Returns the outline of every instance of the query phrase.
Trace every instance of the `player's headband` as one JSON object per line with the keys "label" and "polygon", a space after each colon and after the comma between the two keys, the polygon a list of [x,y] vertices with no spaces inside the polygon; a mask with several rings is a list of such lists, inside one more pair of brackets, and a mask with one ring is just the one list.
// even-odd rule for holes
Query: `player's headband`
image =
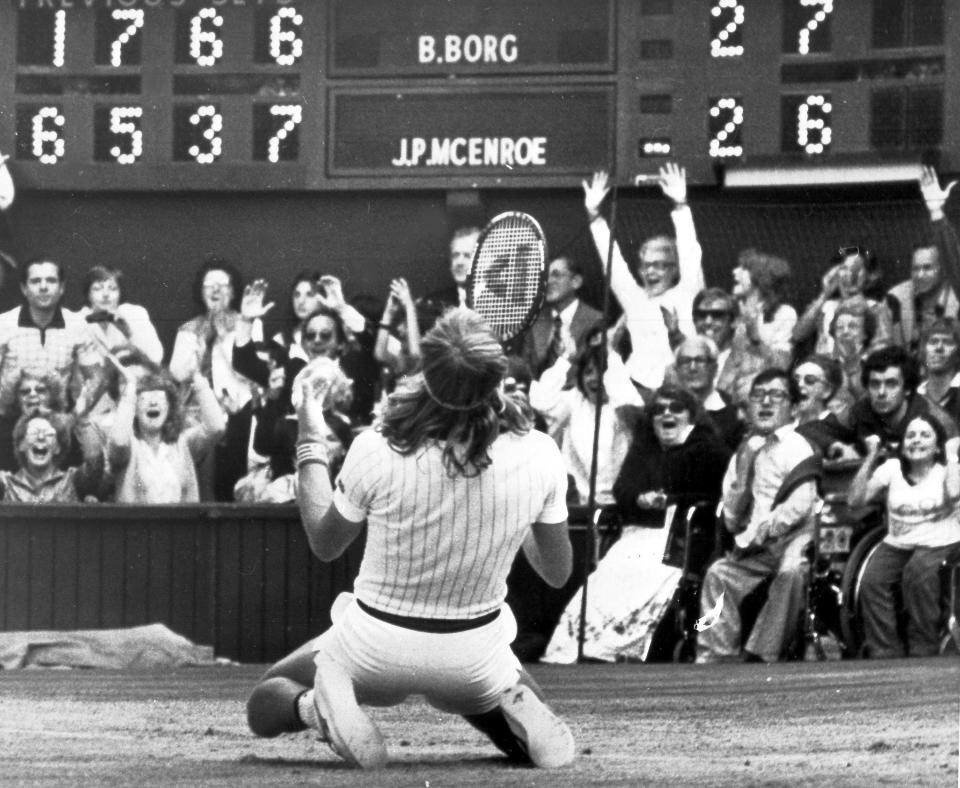
{"label": "player's headband", "polygon": [[432,390],[425,375],[421,373],[421,377],[424,389],[431,400],[440,407],[450,410],[461,412],[467,412],[475,409],[484,403],[485,397],[466,405],[456,403],[448,402],[439,398]]}

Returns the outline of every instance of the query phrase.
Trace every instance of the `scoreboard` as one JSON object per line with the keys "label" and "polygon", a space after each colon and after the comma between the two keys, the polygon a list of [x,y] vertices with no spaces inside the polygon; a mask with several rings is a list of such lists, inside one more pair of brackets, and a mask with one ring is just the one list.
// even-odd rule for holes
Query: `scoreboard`
{"label": "scoreboard", "polygon": [[0,0],[0,151],[11,153],[18,184],[39,188],[82,190],[452,189],[572,186],[595,168],[627,174],[654,172],[667,158],[683,163],[694,183],[715,183],[729,168],[760,162],[811,167],[924,158],[946,171],[960,171],[960,4],[951,0],[90,0]]}

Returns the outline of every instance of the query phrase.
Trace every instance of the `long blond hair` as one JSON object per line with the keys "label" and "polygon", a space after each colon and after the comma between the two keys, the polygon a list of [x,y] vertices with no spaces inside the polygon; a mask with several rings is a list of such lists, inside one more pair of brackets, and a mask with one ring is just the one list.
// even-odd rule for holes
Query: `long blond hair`
{"label": "long blond hair", "polygon": [[533,427],[520,402],[502,391],[501,385],[508,363],[500,342],[482,318],[470,309],[456,308],[445,313],[427,334],[421,344],[422,372],[406,380],[389,398],[379,428],[395,451],[407,456],[429,442],[438,442],[442,447],[444,465],[451,476],[477,474],[490,465],[489,448],[502,430],[523,434]]}

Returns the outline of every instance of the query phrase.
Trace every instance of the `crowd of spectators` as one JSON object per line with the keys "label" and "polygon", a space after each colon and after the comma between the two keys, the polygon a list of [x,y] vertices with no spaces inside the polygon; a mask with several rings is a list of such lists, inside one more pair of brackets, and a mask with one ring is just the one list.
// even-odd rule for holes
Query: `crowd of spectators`
{"label": "crowd of spectators", "polygon": [[[630,600],[623,592],[626,577],[654,578],[647,530],[687,497],[722,500],[738,546],[706,572],[704,605],[721,605],[723,623],[702,640],[701,662],[741,656],[736,602],[757,583],[773,577],[769,601],[746,647],[752,656],[771,661],[784,653],[786,623],[800,599],[798,543],[808,536],[817,491],[809,475],[793,478],[806,459],[865,462],[879,477],[857,482],[859,499],[909,499],[881,570],[867,577],[874,609],[866,637],[878,656],[897,652],[889,624],[890,588],[894,583],[930,592],[929,581],[912,579],[933,560],[913,561],[900,553],[934,550],[938,559],[960,553],[960,533],[932,533],[922,505],[900,491],[929,466],[906,448],[917,431],[934,447],[932,465],[954,468],[960,410],[960,243],[943,210],[951,191],[927,168],[918,182],[931,224],[912,252],[910,279],[886,288],[875,254],[859,245],[840,245],[816,298],[799,313],[790,304],[790,263],[754,247],[741,251],[729,282],[707,282],[684,170],[671,163],[660,170],[659,187],[672,204],[674,235],[648,238],[631,267],[603,213],[611,185],[602,171],[583,183],[586,220],[622,317],[608,326],[597,309],[581,300],[585,263],[566,254],[549,261],[544,307],[511,363],[510,387],[525,392],[538,425],[556,439],[568,464],[571,503],[616,505],[633,531],[624,531],[622,550],[642,557],[607,569],[613,610],[598,610],[593,639],[604,658],[644,655],[650,635],[634,613],[662,609],[664,588],[677,579],[674,570]],[[450,285],[418,299],[404,278],[393,279],[381,305],[362,311],[347,301],[338,278],[307,270],[294,279],[289,294],[290,322],[272,338],[264,336],[268,283],[260,279],[246,285],[229,259],[205,258],[195,278],[196,317],[181,325],[168,356],[145,307],[125,302],[122,271],[97,265],[83,276],[83,308],[73,312],[62,305],[66,273],[59,261],[40,255],[17,264],[0,257],[8,288],[17,276],[24,303],[0,316],[0,487],[5,502],[95,501],[152,504],[204,501],[289,502],[295,499],[296,379],[310,365],[329,365],[335,378],[324,407],[333,474],[355,434],[376,422],[380,402],[407,376],[419,374],[420,338],[445,308],[462,304],[478,227],[458,229],[451,242]],[[934,513],[954,531],[960,529],[953,470]],[[562,627],[548,653],[570,657],[570,629]],[[13,183],[0,163],[0,209],[13,201]],[[603,627],[615,627],[620,639],[603,637]],[[915,625],[928,636],[929,621]]]}

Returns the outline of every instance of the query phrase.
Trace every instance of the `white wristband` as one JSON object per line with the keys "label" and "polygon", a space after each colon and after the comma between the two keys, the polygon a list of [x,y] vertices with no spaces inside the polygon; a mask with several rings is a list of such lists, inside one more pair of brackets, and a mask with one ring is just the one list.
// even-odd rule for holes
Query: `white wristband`
{"label": "white wristband", "polygon": [[319,464],[327,467],[329,463],[329,456],[326,446],[318,442],[304,442],[297,444],[296,451],[296,462],[298,471],[308,464]]}

